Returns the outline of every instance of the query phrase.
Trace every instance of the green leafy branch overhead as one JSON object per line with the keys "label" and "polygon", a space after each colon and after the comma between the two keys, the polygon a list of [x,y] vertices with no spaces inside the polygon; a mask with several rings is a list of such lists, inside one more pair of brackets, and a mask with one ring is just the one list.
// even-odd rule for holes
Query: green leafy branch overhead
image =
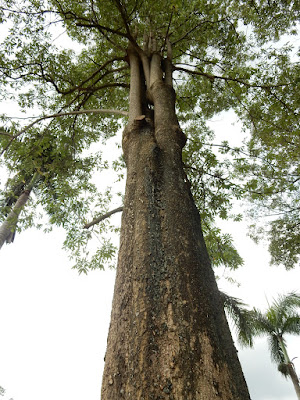
{"label": "green leafy branch overhead", "polygon": [[[299,9],[295,1],[218,1],[164,1],[156,2],[87,0],[77,3],[66,0],[33,1],[3,0],[0,12],[3,39],[0,48],[0,67],[1,101],[15,102],[14,111],[6,109],[1,116],[0,143],[1,161],[10,177],[1,194],[1,217],[4,222],[21,194],[19,188],[24,188],[36,173],[40,176],[31,191],[30,199],[18,217],[17,228],[41,224],[37,210],[43,210],[51,224],[62,226],[68,231],[65,246],[72,250],[81,271],[86,271],[87,264],[82,265],[94,234],[82,229],[86,223],[109,213],[115,206],[111,200],[111,195],[101,183],[109,164],[116,167],[116,180],[123,174],[124,162],[118,149],[111,150],[110,139],[115,136],[119,141],[119,133],[127,118],[130,81],[129,44],[139,54],[142,63],[150,59],[144,46],[145,36],[163,57],[171,53],[177,115],[188,138],[183,160],[193,195],[201,214],[208,247],[215,265],[239,266],[242,262],[229,236],[221,232],[216,225],[217,218],[238,220],[242,217],[233,211],[236,199],[252,202],[251,209],[256,221],[269,213],[277,214],[267,227],[272,261],[292,267],[297,263],[300,250],[299,225],[299,65],[292,42],[297,32]],[[233,109],[246,131],[244,145],[238,148],[230,147],[230,134],[228,138],[228,146],[220,143],[208,126],[210,118]],[[101,257],[110,259],[114,249],[108,239],[108,231],[114,229],[105,219],[91,228],[100,235],[101,248],[90,265],[102,264]],[[11,117],[22,115],[28,121]]]}

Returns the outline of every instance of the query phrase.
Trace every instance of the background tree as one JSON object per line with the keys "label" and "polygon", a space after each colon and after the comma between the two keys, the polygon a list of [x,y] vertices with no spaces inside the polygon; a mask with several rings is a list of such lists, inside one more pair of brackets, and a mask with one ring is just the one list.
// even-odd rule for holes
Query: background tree
{"label": "background tree", "polygon": [[[294,74],[278,74],[274,70],[272,57],[278,58],[283,50],[269,47],[271,40],[277,40],[283,33],[293,33],[299,11],[294,2],[251,4],[232,1],[228,3],[202,1],[146,4],[133,1],[89,1],[78,3],[52,0],[38,3],[29,1],[25,5],[10,1],[2,9],[3,19],[8,18],[13,25],[2,45],[1,58],[2,83],[16,91],[20,107],[27,111],[37,106],[45,114],[38,118],[40,125],[32,123],[23,128],[14,122],[1,136],[5,164],[11,172],[32,176],[41,171],[44,177],[32,190],[35,195],[32,212],[41,204],[53,223],[68,229],[66,244],[74,252],[79,271],[103,266],[103,259],[112,257],[113,247],[105,239],[90,260],[85,247],[91,235],[82,232],[90,208],[95,205],[99,214],[106,213],[110,197],[107,191],[96,197],[96,188],[91,179],[95,167],[106,169],[106,163],[98,156],[85,154],[93,143],[103,143],[120,125],[102,114],[107,111],[122,115],[129,107],[127,124],[123,136],[123,157],[114,167],[127,166],[127,179],[116,286],[103,386],[103,398],[133,397],[236,398],[244,399],[249,397],[226,322],[221,298],[212,272],[203,238],[199,216],[190,192],[189,174],[194,196],[201,212],[204,231],[211,240],[211,255],[216,264],[230,260],[229,266],[241,263],[228,238],[213,226],[216,217],[229,218],[231,206],[230,199],[243,193],[229,178],[234,175],[222,149],[220,161],[203,140],[211,141],[212,137],[204,122],[217,113],[233,107],[247,123],[250,115],[248,104],[257,99],[256,111],[271,105],[268,111],[270,118],[286,113],[281,100],[288,91],[290,108],[294,108]],[[70,39],[79,45],[73,50],[54,47],[53,26],[64,29]],[[287,55],[279,70],[295,70],[295,66]],[[45,162],[44,150],[52,155],[51,162]],[[182,163],[182,149],[188,139],[188,147]],[[27,224],[33,220],[33,213],[24,219]],[[80,245],[84,248],[84,257],[80,258]],[[111,227],[101,225],[100,233]],[[3,115],[3,125],[11,121]],[[205,174],[212,178],[208,186]],[[179,120],[186,133],[180,129]]]}
{"label": "background tree", "polygon": [[300,307],[300,296],[296,293],[290,293],[290,294],[278,296],[278,299],[273,302],[264,313],[255,308],[248,313],[248,323],[246,323],[246,331],[241,324],[238,336],[240,341],[243,345],[252,346],[254,337],[267,336],[271,358],[278,366],[278,370],[285,376],[289,376],[293,383],[298,399],[300,399],[300,389],[299,380],[292,361],[289,356],[287,351],[286,338],[287,334],[300,335],[300,315],[297,311]]}

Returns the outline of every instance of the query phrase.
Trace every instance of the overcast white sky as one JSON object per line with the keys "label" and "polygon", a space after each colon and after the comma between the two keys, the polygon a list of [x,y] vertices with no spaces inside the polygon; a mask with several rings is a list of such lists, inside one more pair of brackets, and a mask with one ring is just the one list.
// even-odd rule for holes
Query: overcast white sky
{"label": "overcast white sky", "polygon": [[[72,264],[69,260],[66,253],[61,249],[64,235],[61,230],[56,229],[50,234],[43,234],[39,231],[31,230],[17,235],[14,244],[3,246],[0,252],[0,384],[7,390],[3,400],[28,400],[99,400],[102,373],[111,306],[114,278],[114,271],[93,271],[88,276],[78,275],[77,271],[71,269]],[[299,291],[300,273],[299,269],[287,272],[281,267],[269,267],[269,258],[267,250],[261,245],[257,246],[247,236],[246,223],[230,223],[226,222],[223,229],[232,234],[237,247],[245,261],[245,266],[233,275],[240,283],[240,287],[230,285],[222,278],[219,284],[221,289],[232,295],[240,298],[251,306],[255,306],[264,309],[269,301],[280,293],[286,293],[295,290]],[[249,387],[252,400],[295,400],[296,396],[291,382],[287,381],[278,373],[275,365],[271,363],[265,340],[258,340],[254,350],[239,350],[239,354]],[[212,125],[227,137],[237,137],[240,127],[231,125],[232,121],[221,118],[216,119]],[[300,373],[300,337],[288,337],[288,350],[291,358],[299,356],[295,361],[296,370]],[[222,275],[222,270],[218,270],[218,275]]]}

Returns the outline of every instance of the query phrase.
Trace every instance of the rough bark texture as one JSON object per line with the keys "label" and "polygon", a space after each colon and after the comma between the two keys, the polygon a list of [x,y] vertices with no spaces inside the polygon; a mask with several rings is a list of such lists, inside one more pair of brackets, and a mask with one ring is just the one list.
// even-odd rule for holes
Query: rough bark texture
{"label": "rough bark texture", "polygon": [[117,273],[102,388],[102,400],[132,399],[137,400],[211,400],[215,399],[246,400],[250,398],[225,317],[222,304],[203,238],[199,214],[195,206],[182,165],[181,153],[185,142],[185,137],[180,128],[175,113],[175,96],[173,88],[163,80],[162,74],[151,64],[151,86],[147,93],[154,105],[154,118],[134,115],[123,136],[123,149],[127,165],[127,178]]}

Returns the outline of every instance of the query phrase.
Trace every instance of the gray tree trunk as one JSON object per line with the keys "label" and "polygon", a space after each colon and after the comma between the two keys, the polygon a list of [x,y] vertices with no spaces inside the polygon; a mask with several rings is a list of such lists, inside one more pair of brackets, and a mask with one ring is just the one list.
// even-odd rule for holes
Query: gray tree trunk
{"label": "gray tree trunk", "polygon": [[300,400],[300,389],[299,380],[295,370],[294,366],[292,362],[289,362],[288,364],[288,368],[289,374],[291,378],[298,400]]}
{"label": "gray tree trunk", "polygon": [[26,204],[30,196],[31,191],[35,185],[42,176],[37,172],[35,172],[32,177],[26,188],[19,196],[15,204],[7,216],[5,221],[1,224],[0,229],[0,250],[4,243],[12,243],[14,240],[16,230],[19,216],[21,212]]}
{"label": "gray tree trunk", "polygon": [[277,337],[284,356],[285,363],[287,367],[288,373],[292,381],[298,400],[300,400],[300,387],[299,380],[297,375],[293,364],[289,357],[285,344],[281,335],[280,336],[278,335]]}

